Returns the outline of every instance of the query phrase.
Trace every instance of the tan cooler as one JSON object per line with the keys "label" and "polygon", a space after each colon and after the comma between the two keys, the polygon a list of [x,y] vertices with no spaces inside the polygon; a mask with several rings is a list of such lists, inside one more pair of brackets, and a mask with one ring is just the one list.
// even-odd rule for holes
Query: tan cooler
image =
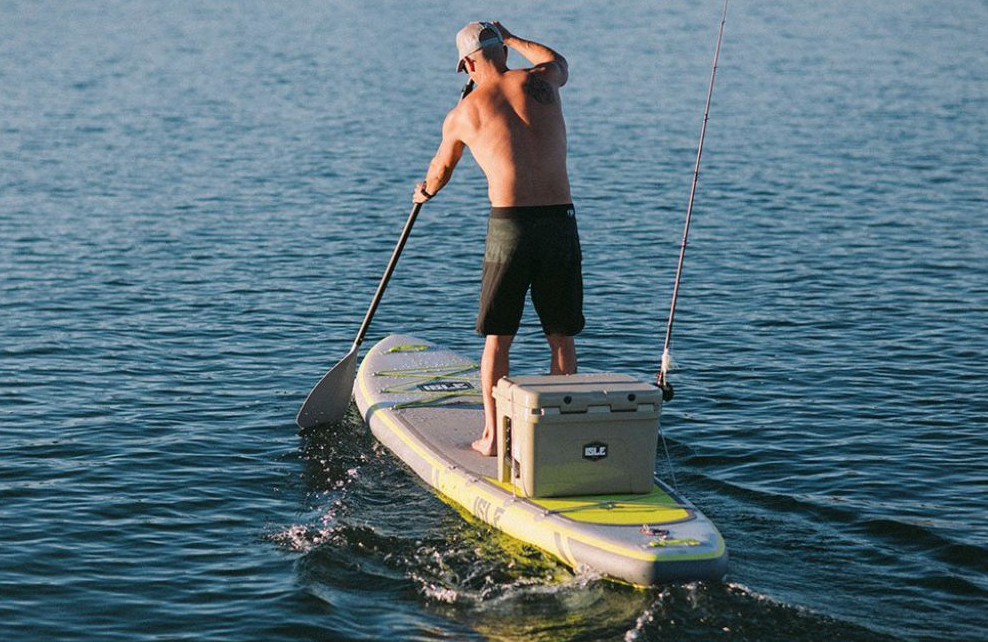
{"label": "tan cooler", "polygon": [[623,374],[596,373],[591,374],[503,377],[494,389],[498,422],[498,480],[512,484],[518,495],[540,497],[650,492],[652,488],[662,394],[660,389]]}

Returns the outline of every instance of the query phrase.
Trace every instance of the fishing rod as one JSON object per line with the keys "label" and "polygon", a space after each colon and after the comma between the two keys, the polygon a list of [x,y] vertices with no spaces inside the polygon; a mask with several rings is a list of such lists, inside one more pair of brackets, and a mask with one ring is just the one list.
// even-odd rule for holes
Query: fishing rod
{"label": "fishing rod", "polygon": [[663,390],[663,399],[669,402],[673,397],[673,389],[667,380],[667,374],[672,365],[670,347],[676,306],[681,279],[698,179],[699,171],[709,112],[726,18],[728,0],[724,0],[723,8],[706,100],[691,187],[689,195],[687,212],[677,268],[660,369],[656,379],[656,385]]}
{"label": "fishing rod", "polygon": [[[717,67],[726,17],[728,0],[724,0],[722,13],[706,100],[689,198],[683,235],[678,262],[660,369],[656,377],[656,385],[661,388],[664,401],[671,401],[674,395],[673,386],[667,381],[667,374],[672,365],[670,349],[672,330],[685,256],[690,225],[698,179],[699,170]],[[660,423],[659,431],[673,487],[678,491],[678,486],[668,447]]]}

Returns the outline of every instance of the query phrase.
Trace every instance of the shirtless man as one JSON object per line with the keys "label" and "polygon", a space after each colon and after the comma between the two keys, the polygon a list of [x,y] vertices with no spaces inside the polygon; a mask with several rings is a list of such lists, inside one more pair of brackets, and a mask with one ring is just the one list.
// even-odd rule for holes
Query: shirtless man
{"label": "shirtless man", "polygon": [[[482,436],[471,447],[488,457],[496,453],[496,415],[492,389],[498,380],[509,373],[509,350],[519,325],[528,288],[551,350],[551,374],[575,374],[577,366],[574,336],[583,329],[581,254],[566,165],[566,132],[558,90],[568,81],[568,61],[549,47],[513,36],[499,23],[471,22],[457,34],[458,71],[466,71],[476,87],[445,117],[440,145],[423,182],[417,185],[412,199],[420,204],[434,197],[447,183],[466,146],[487,177],[492,210],[488,226],[477,333],[487,336],[481,363],[481,379],[486,421]],[[509,70],[506,63],[509,46],[534,64],[531,68]]]}

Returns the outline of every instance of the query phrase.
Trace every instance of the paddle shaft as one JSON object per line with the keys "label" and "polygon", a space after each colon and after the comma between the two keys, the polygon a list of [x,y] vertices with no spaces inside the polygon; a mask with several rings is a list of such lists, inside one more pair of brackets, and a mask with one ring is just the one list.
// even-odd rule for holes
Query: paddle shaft
{"label": "paddle shaft", "polygon": [[678,263],[664,345],[661,367],[656,381],[660,387],[666,388],[666,375],[670,365],[669,353],[676,306],[684,262],[693,207],[697,186],[702,151],[717,68],[727,10],[728,0],[724,0],[723,8],[705,105],[697,153],[695,163]]}
{"label": "paddle shaft", "polygon": [[372,319],[378,307],[405,245],[422,206],[422,203],[415,203],[412,208],[400,237],[394,249],[386,269],[380,281],[371,304],[364,318],[357,336],[350,351],[356,350],[363,341]]}
{"label": "paddle shaft", "polygon": [[[364,318],[357,336],[350,351],[356,350],[363,341],[372,319],[378,307],[405,245],[422,206],[422,203],[415,203],[412,208],[397,244],[394,249],[387,267],[380,281],[372,302]],[[472,91],[474,84],[472,80],[468,80],[461,91],[460,99],[461,101]]]}

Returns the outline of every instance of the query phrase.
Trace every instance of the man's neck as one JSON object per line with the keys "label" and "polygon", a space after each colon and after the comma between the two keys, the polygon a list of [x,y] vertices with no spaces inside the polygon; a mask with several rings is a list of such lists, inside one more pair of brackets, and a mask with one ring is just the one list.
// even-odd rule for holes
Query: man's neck
{"label": "man's neck", "polygon": [[475,83],[479,85],[491,80],[495,80],[501,77],[508,69],[505,63],[499,65],[492,63],[486,63],[484,64],[478,64],[472,76]]}

